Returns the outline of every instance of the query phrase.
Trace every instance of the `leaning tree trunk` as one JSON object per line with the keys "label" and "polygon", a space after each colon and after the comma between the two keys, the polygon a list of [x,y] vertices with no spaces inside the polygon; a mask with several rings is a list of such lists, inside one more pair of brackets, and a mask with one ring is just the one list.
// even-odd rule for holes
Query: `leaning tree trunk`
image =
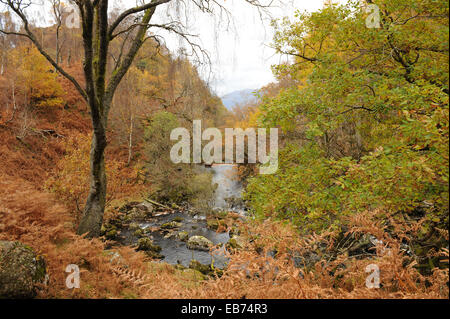
{"label": "leaning tree trunk", "polygon": [[78,233],[83,234],[87,233],[89,237],[99,237],[103,220],[103,215],[105,207],[107,182],[105,168],[104,151],[106,147],[106,137],[104,129],[94,132],[91,146],[90,163],[91,167],[90,178],[90,189],[86,204],[84,209],[84,213],[78,228]]}

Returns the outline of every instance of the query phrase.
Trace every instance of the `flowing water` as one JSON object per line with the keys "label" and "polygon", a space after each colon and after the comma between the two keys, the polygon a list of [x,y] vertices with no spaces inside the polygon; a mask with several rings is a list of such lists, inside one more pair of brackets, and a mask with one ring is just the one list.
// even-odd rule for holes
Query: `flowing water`
{"label": "flowing water", "polygon": [[[161,261],[173,264],[181,264],[187,267],[193,258],[203,264],[210,264],[213,262],[215,267],[221,268],[224,267],[227,260],[224,255],[224,246],[218,250],[212,253],[205,251],[191,250],[186,247],[186,242],[179,240],[176,236],[169,238],[165,238],[164,234],[159,231],[154,231],[149,234],[155,243],[162,248],[161,254],[165,257]],[[240,202],[242,187],[241,183],[235,177],[233,165],[222,164],[209,167],[202,167],[199,169],[211,171],[213,175],[211,188],[216,186],[213,208],[219,210],[234,211],[243,214],[245,213],[243,206]],[[230,238],[228,233],[219,233],[208,228],[205,216],[197,215],[193,216],[187,212],[180,211],[155,218],[152,221],[140,224],[141,228],[158,228],[163,224],[171,221],[175,218],[183,218],[182,225],[175,234],[180,231],[187,231],[190,237],[196,235],[204,236],[213,242],[215,245],[227,243]],[[135,239],[128,243],[134,243]]]}
{"label": "flowing water", "polygon": [[[208,251],[191,250],[186,247],[186,242],[184,242],[175,237],[171,238],[164,238],[163,234],[159,232],[152,232],[153,241],[162,248],[161,254],[165,257],[162,261],[172,264],[181,264],[187,267],[193,258],[203,264],[211,264],[214,257],[214,265],[219,268],[223,267],[226,260],[224,256],[222,248],[213,254],[213,257]],[[182,225],[177,231],[185,231],[189,233],[189,237],[197,235],[203,236],[212,241],[214,245],[227,243],[229,239],[228,233],[218,233],[208,228],[207,227],[205,219],[197,216],[192,216],[187,213],[182,212],[178,212],[160,217],[156,222],[140,224],[143,228],[159,226],[174,219],[174,218],[179,217],[183,218]]]}
{"label": "flowing water", "polygon": [[220,164],[218,165],[213,165],[209,170],[213,171],[213,176],[212,183],[217,185],[215,192],[214,208],[222,210],[234,211],[245,215],[245,209],[243,205],[240,200],[243,187],[236,177],[235,170],[235,165],[231,164]]}

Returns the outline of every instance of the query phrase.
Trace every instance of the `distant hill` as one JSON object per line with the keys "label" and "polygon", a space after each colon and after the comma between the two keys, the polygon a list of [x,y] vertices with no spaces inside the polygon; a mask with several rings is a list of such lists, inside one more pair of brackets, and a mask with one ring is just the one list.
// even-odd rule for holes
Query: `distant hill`
{"label": "distant hill", "polygon": [[253,89],[246,89],[242,90],[236,91],[226,94],[221,98],[224,105],[225,105],[227,109],[231,110],[235,105],[239,104],[243,104],[249,102],[254,102],[258,99],[252,94],[257,90]]}

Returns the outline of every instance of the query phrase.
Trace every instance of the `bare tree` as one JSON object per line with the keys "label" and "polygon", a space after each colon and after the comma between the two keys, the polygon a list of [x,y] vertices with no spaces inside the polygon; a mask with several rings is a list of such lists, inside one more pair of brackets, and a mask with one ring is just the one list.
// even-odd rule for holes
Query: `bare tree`
{"label": "bare tree", "polygon": [[[85,87],[81,86],[75,78],[66,72],[63,68],[46,50],[35,34],[26,11],[35,4],[30,0],[0,0],[4,4],[21,20],[22,26],[21,30],[17,31],[0,30],[2,34],[21,36],[28,38],[59,73],[68,79],[75,87],[89,106],[93,129],[93,137],[90,158],[91,171],[90,176],[90,189],[84,210],[84,214],[78,229],[79,234],[87,233],[91,237],[99,236],[105,207],[106,189],[106,181],[104,153],[107,144],[106,137],[106,129],[108,116],[114,94],[119,84],[130,67],[139,50],[148,37],[157,38],[147,32],[150,28],[166,30],[180,36],[191,47],[194,54],[205,54],[201,47],[192,40],[192,36],[186,31],[181,22],[171,21],[165,24],[155,24],[151,22],[157,8],[166,5],[171,5],[183,12],[190,12],[185,9],[190,5],[205,13],[227,15],[229,13],[223,5],[220,0],[159,0],[141,1],[139,5],[122,11],[110,22],[108,14],[110,0],[73,0],[79,11],[80,16],[84,54],[83,68],[85,81]],[[111,42],[121,38],[122,34],[128,34],[129,44],[122,46],[123,51],[116,63],[111,63],[108,57],[108,50]],[[273,0],[268,0],[266,5],[258,0],[242,0],[263,10],[271,5]],[[106,74],[108,69],[112,70],[111,75]]]}
{"label": "bare tree", "polygon": [[60,0],[51,0],[52,10],[52,14],[55,20],[56,29],[55,48],[56,51],[55,56],[55,61],[58,65],[60,63],[61,59],[60,53],[61,49],[60,40],[60,34],[62,26],[63,20],[63,5]]}

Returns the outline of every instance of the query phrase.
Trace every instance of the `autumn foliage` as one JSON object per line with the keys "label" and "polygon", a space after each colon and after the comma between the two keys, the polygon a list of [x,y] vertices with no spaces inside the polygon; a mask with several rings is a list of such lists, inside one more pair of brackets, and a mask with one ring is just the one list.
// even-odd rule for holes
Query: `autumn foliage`
{"label": "autumn foliage", "polygon": [[[187,58],[173,54],[155,41],[147,40],[116,92],[107,128],[106,170],[108,185],[105,220],[113,218],[118,207],[127,201],[155,196],[168,201],[186,201],[193,205],[206,201],[212,194],[210,176],[174,166],[168,158],[169,151],[168,136],[172,128],[182,126],[190,129],[194,119],[202,119],[206,127],[278,127],[282,133],[280,138],[279,171],[271,176],[257,176],[257,165],[242,165],[237,169],[246,186],[245,200],[250,210],[246,223],[235,222],[245,243],[244,248],[228,250],[229,264],[224,271],[205,278],[171,265],[157,262],[130,246],[113,247],[104,238],[90,239],[75,234],[88,193],[92,128],[89,111],[78,92],[26,40],[1,36],[0,118],[0,240],[22,241],[46,259],[49,282],[40,288],[40,298],[449,298],[448,199],[448,47],[448,5],[441,1],[422,1],[413,10],[435,17],[412,23],[401,19],[405,1],[377,1],[397,23],[390,29],[374,30],[365,28],[359,4],[328,5],[314,14],[297,13],[294,21],[278,21],[273,47],[292,57],[292,62],[273,66],[277,81],[261,89],[258,103],[238,106],[231,115]],[[60,53],[61,62],[82,84],[81,40],[78,30],[63,30],[61,36],[66,39]],[[81,289],[66,289],[66,268],[70,263],[81,267]],[[368,269],[372,264],[380,269],[380,289],[367,288]],[[52,43],[55,33],[54,27],[40,29],[43,43]]]}

